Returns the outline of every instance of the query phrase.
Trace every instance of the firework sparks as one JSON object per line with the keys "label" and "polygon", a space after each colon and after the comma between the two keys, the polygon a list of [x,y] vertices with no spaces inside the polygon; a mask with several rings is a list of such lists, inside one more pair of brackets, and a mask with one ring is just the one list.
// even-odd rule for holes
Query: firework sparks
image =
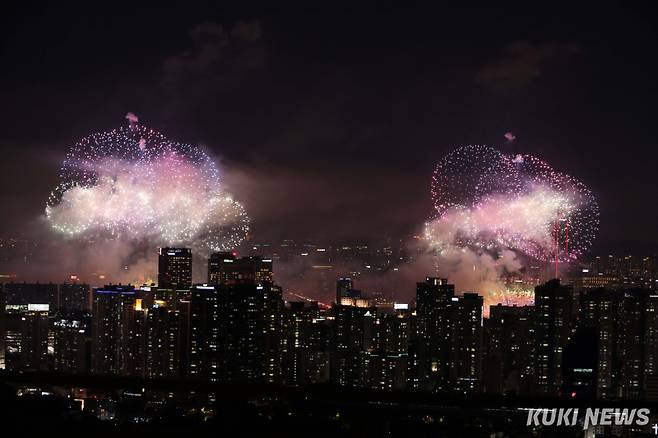
{"label": "firework sparks", "polygon": [[158,132],[137,124],[137,118],[129,112],[129,127],[90,135],[74,145],[67,155],[60,172],[60,182],[50,196],[46,206],[46,215],[53,228],[71,237],[95,239],[100,237],[150,241],[156,244],[183,244],[209,250],[225,250],[235,248],[244,240],[248,231],[248,218],[242,206],[223,190],[217,165],[205,152],[195,146],[171,141]]}
{"label": "firework sparks", "polygon": [[437,165],[433,176],[431,189],[436,215],[425,225],[425,236],[433,250],[440,254],[467,251],[496,257],[504,251],[513,251],[517,257],[558,263],[574,261],[590,248],[598,228],[598,205],[590,190],[575,178],[556,171],[547,163],[528,155],[508,155],[486,146],[466,146],[453,151]]}
{"label": "firework sparks", "polygon": [[125,117],[128,121],[130,126],[133,127],[137,124],[139,120],[137,116],[133,113],[132,112],[128,112]]}

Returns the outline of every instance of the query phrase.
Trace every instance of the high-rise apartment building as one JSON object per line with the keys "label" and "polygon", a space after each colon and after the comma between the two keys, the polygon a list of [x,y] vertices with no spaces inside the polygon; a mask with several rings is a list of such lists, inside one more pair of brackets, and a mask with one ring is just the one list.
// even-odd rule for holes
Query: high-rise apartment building
{"label": "high-rise apartment building", "polygon": [[412,388],[426,391],[447,390],[450,373],[450,359],[453,355],[453,332],[452,310],[453,298],[455,298],[454,285],[448,283],[447,279],[427,277],[424,283],[417,283],[416,308],[416,327],[414,353],[412,358],[415,369],[411,374],[416,376],[412,383]]}
{"label": "high-rise apartment building", "polygon": [[188,248],[170,248],[167,247],[159,249],[158,269],[158,288],[162,289],[183,290],[188,290],[192,284],[192,251]]}
{"label": "high-rise apartment building", "polygon": [[570,339],[575,328],[575,302],[573,288],[568,285],[561,285],[557,278],[535,288],[535,365],[536,393],[543,395],[558,395],[562,384],[563,351]]}
{"label": "high-rise apartment building", "polygon": [[110,285],[102,288],[94,288],[93,295],[92,350],[91,363],[92,372],[99,374],[110,374],[134,376],[144,376],[145,346],[144,328],[146,321],[146,315],[137,296],[137,292],[133,286]]}

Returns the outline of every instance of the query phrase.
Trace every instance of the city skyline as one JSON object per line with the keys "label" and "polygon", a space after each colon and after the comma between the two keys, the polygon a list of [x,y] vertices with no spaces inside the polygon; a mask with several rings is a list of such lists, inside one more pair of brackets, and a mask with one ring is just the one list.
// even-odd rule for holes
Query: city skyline
{"label": "city skyline", "polygon": [[271,260],[252,256],[238,258],[234,252],[218,252],[208,259],[207,282],[191,285],[192,253],[185,248],[162,248],[159,252],[159,284],[133,285],[111,284],[93,287],[75,278],[61,284],[0,283],[0,303],[5,307],[0,322],[4,343],[0,363],[3,369],[22,372],[51,371],[72,375],[108,375],[187,381],[262,383],[290,385],[328,383],[341,387],[454,394],[508,394],[611,400],[655,399],[657,339],[655,266],[645,259],[643,265],[629,263],[629,258],[597,260],[570,282],[553,279],[535,285],[531,305],[498,303],[486,310],[484,297],[476,292],[456,293],[456,287],[448,279],[428,276],[416,282],[416,296],[409,304],[355,288],[360,285],[348,277],[335,278],[335,296],[328,304],[297,296],[290,300],[274,281],[275,266]]}
{"label": "city skyline", "polygon": [[163,4],[74,3],[33,5],[9,1],[0,16],[0,158],[0,404],[9,421],[0,423],[0,432],[33,435],[78,431],[86,435],[302,436],[355,437],[629,437],[658,435],[658,204],[656,200],[658,71],[656,6],[648,3],[544,3],[306,6],[205,3]]}
{"label": "city skyline", "polygon": [[[285,240],[279,244],[257,244],[243,253],[232,251],[233,256],[266,258],[278,266],[273,280],[284,287],[287,296],[329,302],[334,298],[333,281],[342,277],[349,277],[368,293],[410,303],[415,292],[413,285],[419,277],[442,275],[447,272],[437,268],[437,259],[427,258],[430,263],[419,264],[414,260],[418,255],[404,245],[397,247],[389,242],[385,247],[360,244],[340,245],[336,247]],[[654,288],[657,268],[656,255],[596,255],[574,262],[560,264],[559,278],[569,283],[601,287],[617,283],[629,286]],[[485,296],[485,314],[490,305],[503,304],[530,305],[534,286],[555,277],[555,263],[551,260],[531,262],[519,272],[507,272],[497,278],[493,288],[480,287],[483,283],[468,276],[462,277],[454,272],[448,277],[455,279],[458,293],[475,292]],[[78,270],[67,272],[56,267],[52,276],[29,276],[10,271],[0,272],[0,281],[26,283],[58,284],[63,281],[100,286],[106,284],[158,285],[167,283],[158,273],[162,271],[163,258],[161,253],[169,248],[160,248],[144,253],[137,267],[146,271],[135,271],[129,276],[122,275],[116,276],[107,271],[85,272]],[[193,264],[189,284],[201,284],[208,281],[210,261],[223,252],[208,255],[183,248],[172,248],[172,251],[186,251]],[[0,243],[0,259],[7,265],[7,260],[18,257],[24,263],[22,272],[28,272],[37,261],[31,260],[32,254],[20,252],[5,241]]]}
{"label": "city skyline", "polygon": [[[224,279],[222,272],[229,266],[242,271],[253,281],[264,281],[280,285],[282,280],[295,284],[295,276],[302,280],[311,273],[316,272],[312,287],[283,288],[284,301],[317,301],[328,308],[332,302],[354,305],[353,299],[380,299],[412,304],[415,298],[399,290],[394,293],[380,284],[387,282],[404,267],[404,258],[391,265],[389,246],[383,250],[385,257],[381,259],[381,251],[358,253],[368,246],[347,247],[331,248],[314,246],[309,252],[298,253],[298,247],[288,239],[281,248],[289,252],[263,254],[255,250],[246,255],[233,251],[214,252],[207,256],[196,254],[191,248],[161,247],[151,255],[157,273],[132,281],[124,282],[104,273],[95,273],[88,277],[63,273],[61,277],[42,281],[3,274],[0,278],[0,284],[24,285],[28,287],[35,285],[46,289],[79,285],[89,288],[105,286],[125,286],[137,288],[158,288],[184,291],[195,285],[216,284]],[[554,277],[554,262],[549,260],[526,269],[521,273],[509,273],[501,280],[507,289],[492,294],[488,291],[454,285],[457,296],[474,292],[485,298],[483,308],[485,318],[489,316],[489,307],[498,305],[521,306],[533,305],[532,297],[535,287],[555,279],[583,290],[602,288],[636,288],[650,290],[658,289],[658,264],[656,256],[609,255],[596,256],[560,271],[560,277]],[[340,270],[343,262],[332,265],[312,265],[318,262],[317,256],[329,253],[329,260],[342,256],[340,252],[347,252],[347,257],[357,259],[353,266],[356,270]],[[309,259],[307,265],[288,276],[277,275],[274,266],[290,269],[290,259]],[[417,278],[408,278],[417,272],[413,270],[404,274],[396,281],[414,283]],[[438,278],[435,271],[427,270],[425,277]],[[46,293],[52,303],[57,292],[53,290]],[[257,273],[261,266],[267,274],[263,277]],[[309,251],[309,245],[303,244],[304,251]],[[31,301],[39,305],[44,301]],[[353,297],[348,291],[357,292]]]}

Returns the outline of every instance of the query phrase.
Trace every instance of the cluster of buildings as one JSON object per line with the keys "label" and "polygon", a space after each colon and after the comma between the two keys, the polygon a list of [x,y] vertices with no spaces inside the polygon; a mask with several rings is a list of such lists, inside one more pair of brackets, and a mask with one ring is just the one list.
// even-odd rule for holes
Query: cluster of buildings
{"label": "cluster of buildings", "polygon": [[484,384],[487,392],[603,399],[635,399],[658,400],[658,369],[655,364],[658,351],[658,294],[655,290],[635,288],[581,288],[560,284],[559,280],[552,280],[535,288],[535,306],[491,306],[489,318],[485,320],[484,329],[486,335],[484,345],[485,363]]}
{"label": "cluster of buildings", "polygon": [[584,288],[606,287],[607,288],[621,288],[636,287],[650,289],[654,289],[658,288],[658,264],[653,256],[644,256],[640,257],[631,255],[624,255],[622,256],[610,254],[606,256],[595,256],[589,263],[584,263],[580,271],[576,277],[575,285]]}
{"label": "cluster of buildings", "polygon": [[411,304],[364,296],[349,277],[336,280],[336,300],[328,309],[313,301],[283,301],[281,288],[273,283],[272,260],[259,257],[238,257],[232,252],[213,253],[209,259],[207,284],[192,283],[192,251],[185,248],[160,248],[158,285],[108,285],[94,289],[75,280],[62,284],[3,283],[0,293],[0,368],[25,371],[54,371],[70,374],[112,375],[156,379],[307,385],[325,383],[343,387],[466,394],[483,393],[618,399],[658,399],[658,295],[652,288],[603,288],[580,281],[568,286],[555,279],[535,288],[535,306],[491,305],[488,318],[483,318],[483,297],[475,293],[457,294],[447,279],[429,277],[417,284],[415,299]]}

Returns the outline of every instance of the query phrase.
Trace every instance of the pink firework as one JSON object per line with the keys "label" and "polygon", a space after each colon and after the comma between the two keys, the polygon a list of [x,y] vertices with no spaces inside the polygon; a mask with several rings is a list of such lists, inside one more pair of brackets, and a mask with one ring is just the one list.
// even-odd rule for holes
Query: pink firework
{"label": "pink firework", "polygon": [[436,214],[426,225],[425,235],[435,249],[442,250],[449,248],[467,248],[496,254],[503,250],[512,250],[519,254],[535,259],[552,261],[559,263],[574,260],[590,248],[598,228],[598,205],[590,190],[577,179],[554,170],[548,163],[529,155],[509,155],[487,146],[464,146],[448,154],[436,167],[432,180],[431,190]]}
{"label": "pink firework", "polygon": [[160,133],[139,124],[136,116],[128,113],[129,126],[106,132],[92,134],[73,145],[62,165],[59,183],[51,194],[46,206],[46,215],[54,229],[71,238],[93,240],[104,239],[145,240],[157,245],[182,244],[209,251],[228,250],[237,247],[245,238],[249,229],[249,221],[244,209],[222,185],[219,169],[214,160],[199,147],[170,140]]}

